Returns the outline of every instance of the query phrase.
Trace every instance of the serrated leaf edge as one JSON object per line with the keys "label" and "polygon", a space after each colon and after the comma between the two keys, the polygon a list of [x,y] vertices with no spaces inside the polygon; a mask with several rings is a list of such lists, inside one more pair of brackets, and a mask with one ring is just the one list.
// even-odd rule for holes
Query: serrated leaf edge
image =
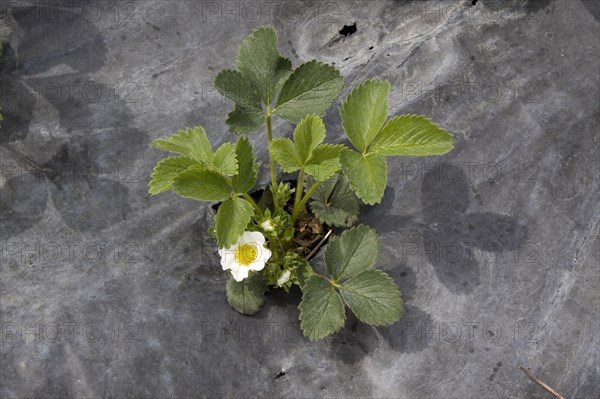
{"label": "serrated leaf edge", "polygon": [[[383,276],[395,286],[400,302],[400,310],[398,318],[394,320],[388,322],[376,323],[370,323],[360,318],[354,311],[346,301],[343,295],[340,294],[344,303],[361,322],[371,325],[376,326],[382,326],[391,325],[395,323],[403,317],[404,311],[403,307],[404,303],[402,299],[400,290],[396,282],[390,275],[383,271],[378,269],[372,268],[373,269],[368,269],[354,276],[357,277],[361,274],[367,271],[373,271],[377,272]],[[349,290],[342,284],[340,284],[340,289],[349,291],[354,292],[354,291]],[[381,305],[387,309],[392,310],[391,308]]]}
{"label": "serrated leaf edge", "polygon": [[[367,270],[374,269],[374,265],[375,265],[380,254],[380,243],[379,238],[374,229],[370,228],[370,227],[363,224],[356,225],[352,228],[344,230],[340,235],[331,238],[330,242],[325,250],[324,257],[325,264],[327,265],[326,259],[327,259],[326,254],[331,244],[334,240],[341,241],[346,237],[353,232],[357,230],[361,230],[366,229],[365,234],[361,237],[360,242],[355,248],[351,248],[353,255],[363,242],[365,236],[370,232],[374,233],[376,245],[377,256],[374,264],[369,266]],[[336,282],[340,279],[346,270],[347,264],[341,271],[338,276],[332,276]],[[343,278],[349,279],[354,276],[346,276]],[[348,259],[351,259],[351,255]]]}
{"label": "serrated leaf edge", "polygon": [[[418,114],[403,114],[401,115],[394,116],[388,119],[370,144],[367,152],[371,151],[377,153],[386,148],[386,147],[379,148],[374,150],[371,150],[372,145],[376,140],[379,135],[383,130],[385,126],[395,119],[398,119],[402,117],[407,117],[412,120],[415,119],[423,119],[434,126],[439,129],[444,133],[448,135],[450,139],[450,147],[444,154],[451,151],[454,147],[454,136],[446,129],[442,127],[431,119],[424,115]],[[428,156],[443,155],[443,154],[426,154],[418,156]],[[408,145],[403,147],[409,148],[414,147],[418,147],[418,145]],[[386,156],[394,156],[392,155],[383,155]]]}
{"label": "serrated leaf edge", "polygon": [[[338,295],[342,301],[343,307],[343,322],[337,330],[332,331],[328,334],[322,337],[315,337],[306,335],[303,325],[304,325],[305,317],[303,317],[305,313],[302,308],[302,300],[297,308],[300,310],[299,318],[301,322],[301,328],[303,335],[313,342],[326,337],[327,336],[334,334],[338,332],[342,329],[345,324],[346,319],[345,304],[344,300],[334,286],[329,282],[331,291],[331,295]],[[306,279],[304,286],[305,286],[311,278],[323,278],[318,275],[313,275]],[[320,319],[322,321],[322,315]]]}
{"label": "serrated leaf edge", "polygon": [[[389,87],[391,91],[391,83],[386,79],[380,79],[372,78],[363,81],[358,85],[353,88],[344,99],[340,105],[338,112],[341,120],[342,120],[342,128],[343,128],[347,138],[350,139],[344,127],[344,121],[342,111],[346,106],[350,97],[356,92],[364,86],[371,83],[379,83],[386,82]],[[365,143],[365,154],[370,144]],[[388,121],[387,114],[383,126],[385,126]],[[372,141],[374,141],[376,136],[381,132],[381,128],[374,137]],[[362,152],[356,147],[354,147],[360,152]],[[388,99],[389,97],[389,91],[388,93]],[[389,110],[389,104],[388,107]]]}
{"label": "serrated leaf edge", "polygon": [[[337,74],[336,78],[328,80],[324,82],[317,86],[313,87],[309,90],[301,93],[301,95],[313,90],[317,89],[324,85],[328,84],[333,81],[339,79],[343,82],[343,77],[338,69],[333,65],[321,62],[315,59],[305,62],[294,69],[288,78],[283,84],[281,90],[282,91],[285,86],[289,81],[293,81],[295,76],[301,68],[309,65],[310,64],[315,64],[324,66],[331,70],[335,71]],[[283,105],[288,103],[299,96],[287,100],[283,103],[280,103],[280,98],[277,99],[277,103],[275,108],[271,112],[273,115]],[[322,117],[324,113],[322,114],[309,114],[312,115],[316,115]]]}

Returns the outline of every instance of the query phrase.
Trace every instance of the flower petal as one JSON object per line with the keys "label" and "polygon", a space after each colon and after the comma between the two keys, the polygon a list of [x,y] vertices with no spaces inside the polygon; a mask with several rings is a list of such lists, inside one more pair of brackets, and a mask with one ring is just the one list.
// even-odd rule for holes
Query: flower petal
{"label": "flower petal", "polygon": [[259,232],[255,232],[247,231],[248,232],[244,232],[240,239],[243,243],[244,244],[253,244],[261,246],[265,243],[265,238],[263,234]]}
{"label": "flower petal", "polygon": [[264,259],[260,259],[260,257],[258,260],[250,264],[247,268],[251,270],[258,271],[262,270],[265,266],[266,263]]}
{"label": "flower petal", "polygon": [[239,282],[248,277],[249,269],[250,268],[244,267],[238,267],[236,270],[232,269],[231,271],[232,277],[233,275],[234,280]]}
{"label": "flower petal", "polygon": [[237,266],[239,267],[239,264],[236,263],[235,258],[235,253],[233,252],[228,252],[224,254],[224,255],[221,259],[221,265],[223,269],[224,270],[231,269]]}
{"label": "flower petal", "polygon": [[265,262],[269,260],[272,254],[270,250],[268,248],[261,246],[258,248],[258,258],[264,260]]}

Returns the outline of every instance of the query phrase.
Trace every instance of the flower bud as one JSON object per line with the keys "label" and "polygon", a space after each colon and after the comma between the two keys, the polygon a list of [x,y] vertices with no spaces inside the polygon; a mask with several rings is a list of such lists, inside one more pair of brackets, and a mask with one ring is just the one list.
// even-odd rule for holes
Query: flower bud
{"label": "flower bud", "polygon": [[274,230],[274,226],[272,224],[270,220],[266,220],[260,224],[261,228],[266,232],[271,232]]}
{"label": "flower bud", "polygon": [[289,270],[284,270],[281,274],[281,275],[277,281],[278,286],[282,286],[284,284],[289,281],[290,277],[291,274]]}

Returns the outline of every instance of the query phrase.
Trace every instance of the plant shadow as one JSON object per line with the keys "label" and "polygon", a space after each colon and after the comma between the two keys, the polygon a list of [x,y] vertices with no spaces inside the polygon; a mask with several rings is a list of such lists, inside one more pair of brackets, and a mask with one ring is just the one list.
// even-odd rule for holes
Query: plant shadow
{"label": "plant shadow", "polygon": [[[129,188],[119,174],[135,160],[147,143],[147,134],[134,127],[135,117],[127,106],[128,98],[124,98],[121,87],[110,87],[92,79],[92,75],[106,63],[107,48],[102,33],[89,21],[74,12],[68,24],[58,24],[53,21],[31,18],[33,12],[56,12],[51,6],[17,6],[10,11],[17,27],[18,40],[5,46],[0,67],[0,78],[11,95],[0,97],[0,105],[4,118],[0,136],[0,145],[14,155],[17,177],[9,177],[10,184],[1,187],[2,208],[0,219],[3,239],[19,234],[37,224],[43,216],[50,198],[59,217],[71,228],[80,232],[99,231],[127,218],[130,211],[128,198]],[[57,115],[60,135],[31,135],[31,127],[35,114]],[[23,207],[19,201],[23,192],[32,194],[35,207]]]}
{"label": "plant shadow", "polygon": [[[391,215],[396,193],[393,187],[387,187],[382,204],[361,212],[360,221],[374,227],[381,236],[407,228],[420,233],[421,239],[418,243],[422,257],[432,266],[439,281],[453,294],[469,296],[480,283],[480,268],[475,249],[497,256],[503,252],[517,249],[527,239],[528,229],[517,217],[490,212],[468,212],[472,190],[462,170],[452,179],[442,179],[439,175],[429,174],[424,177],[421,190],[422,223],[411,215]],[[398,284],[403,296],[405,312],[401,320],[393,325],[374,328],[357,324],[349,317],[347,326],[334,339],[331,350],[338,351],[343,348],[341,360],[353,363],[359,361],[375,348],[370,342],[377,342],[377,337],[382,337],[393,351],[404,353],[419,352],[426,348],[434,337],[431,329],[436,327],[432,316],[414,304],[413,300],[418,284],[419,277],[413,268],[400,261],[402,255],[398,249],[398,243],[383,238],[383,245],[388,246],[391,253],[397,256],[398,264],[385,264],[384,268]],[[451,163],[441,163],[440,169],[461,170]]]}

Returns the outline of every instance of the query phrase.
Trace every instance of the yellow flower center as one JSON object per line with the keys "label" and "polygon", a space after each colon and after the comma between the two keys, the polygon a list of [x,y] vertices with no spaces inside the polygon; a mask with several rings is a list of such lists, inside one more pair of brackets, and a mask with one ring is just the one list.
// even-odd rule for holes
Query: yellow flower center
{"label": "yellow flower center", "polygon": [[235,261],[240,264],[244,266],[248,266],[252,263],[256,261],[258,253],[257,249],[254,245],[246,244],[236,249],[235,254]]}

